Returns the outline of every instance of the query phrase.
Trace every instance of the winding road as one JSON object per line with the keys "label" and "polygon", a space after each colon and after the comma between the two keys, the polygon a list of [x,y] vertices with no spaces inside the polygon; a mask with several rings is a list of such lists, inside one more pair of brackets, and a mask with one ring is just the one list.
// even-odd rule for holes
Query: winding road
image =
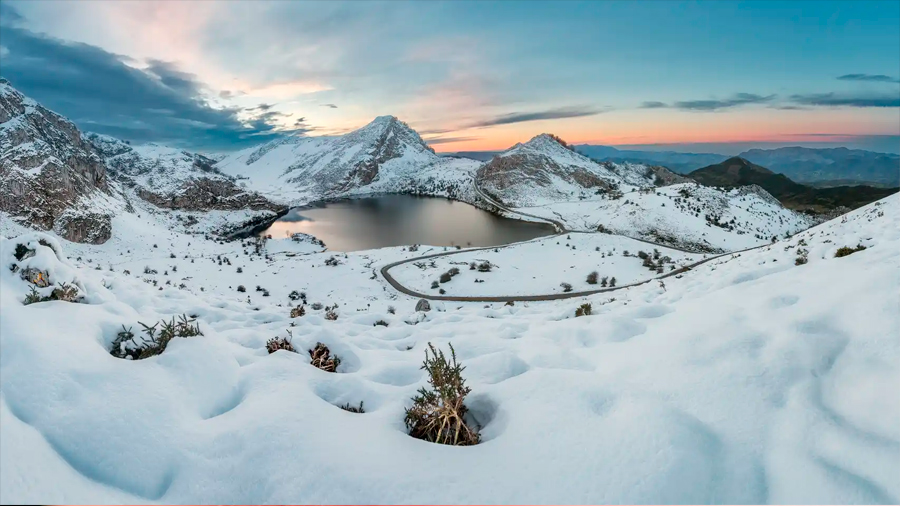
{"label": "winding road", "polygon": [[[768,246],[768,243],[736,251],[714,255],[670,272],[641,281],[633,283],[610,288],[538,295],[496,296],[458,296],[426,294],[409,289],[400,283],[391,275],[390,270],[400,265],[434,258],[478,251],[506,248],[532,241],[542,240],[547,237],[543,237],[526,241],[499,246],[493,246],[450,251],[416,257],[398,261],[383,266],[380,270],[381,275],[395,290],[410,296],[433,301],[480,302],[548,301],[569,299],[621,290],[645,284],[654,280],[660,280],[683,273],[707,262],[729,255],[734,255]],[[573,232],[566,230],[563,223],[555,220],[512,210],[501,204],[483,192],[473,179],[472,184],[477,195],[487,202],[505,212],[548,222],[554,226],[558,232],[556,236]],[[648,244],[686,252],[690,251],[641,239],[636,239]],[[589,232],[574,232],[578,233],[591,233]]]}

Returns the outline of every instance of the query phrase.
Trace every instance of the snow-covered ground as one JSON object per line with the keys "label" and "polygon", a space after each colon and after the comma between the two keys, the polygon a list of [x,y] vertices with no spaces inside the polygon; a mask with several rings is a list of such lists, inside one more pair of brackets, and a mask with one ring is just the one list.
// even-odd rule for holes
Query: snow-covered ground
{"label": "snow-covered ground", "polygon": [[[178,225],[177,213],[120,215],[112,239],[101,246],[60,242],[61,257],[36,241],[40,236],[0,239],[0,498],[4,502],[175,503],[895,503],[900,500],[900,199],[896,195],[762,249],[717,258],[677,277],[585,298],[543,303],[433,303],[430,313],[414,311],[416,300],[391,290],[379,275],[378,267],[402,259],[444,250],[405,247],[335,256],[340,266],[325,266],[331,253],[303,254],[317,249],[313,243],[272,243],[270,258],[242,253],[254,246],[205,240]],[[402,416],[416,390],[427,383],[421,363],[428,342],[446,350],[453,343],[472,392],[466,402],[482,429],[482,444],[462,449],[426,443],[407,436]],[[117,331],[181,314],[196,314],[203,336],[175,339],[163,354],[137,362],[118,359],[108,353]],[[570,283],[580,283],[599,252],[579,243],[499,249],[495,273],[525,260],[503,257],[519,248],[543,248],[548,283],[557,288],[561,266],[579,265]],[[52,282],[76,281],[84,303],[49,301],[22,306],[29,287],[18,275],[29,266],[48,270]],[[309,302],[339,303],[335,322],[308,307],[306,316],[290,319],[288,291],[305,289]],[[310,366],[306,348],[322,341],[343,359],[336,375]],[[291,331],[298,353],[266,354],[265,340]],[[0,233],[9,238],[25,232],[4,215]],[[15,245],[24,242],[37,251],[34,257],[14,260]],[[510,275],[503,280],[510,292],[535,280]],[[345,412],[336,405],[364,401],[365,414]],[[574,318],[575,307],[592,302],[593,315]],[[847,257],[834,258],[837,248],[867,246]],[[255,284],[269,290],[269,298],[255,291]]]}
{"label": "snow-covered ground", "polygon": [[[560,283],[568,283],[574,291],[596,290],[604,287],[603,278],[614,278],[617,286],[645,280],[658,275],[656,271],[644,266],[638,254],[643,251],[653,258],[655,248],[659,253],[653,265],[662,265],[664,273],[700,260],[706,256],[651,245],[628,237],[614,235],[573,233],[566,235],[557,235],[504,247],[471,251],[398,265],[389,271],[394,278],[408,288],[421,293],[437,295],[442,288],[448,296],[488,296],[533,295],[564,293]],[[440,283],[440,275],[454,268],[460,272],[444,283]],[[594,284],[588,283],[587,278],[592,271],[598,274]],[[490,270],[486,272],[477,269],[484,262],[490,263]],[[434,281],[439,281],[439,288],[431,288]]]}
{"label": "snow-covered ground", "polygon": [[549,203],[540,206],[517,208],[513,210],[560,221],[570,230],[595,231],[601,226],[616,233],[662,242],[671,237],[673,245],[697,246],[723,251],[734,251],[769,242],[773,236],[784,237],[808,228],[812,223],[809,218],[784,208],[776,201],[768,200],[754,193],[739,189],[724,192],[692,183],[683,183],[644,191],[629,192],[617,199],[602,197],[577,201]]}

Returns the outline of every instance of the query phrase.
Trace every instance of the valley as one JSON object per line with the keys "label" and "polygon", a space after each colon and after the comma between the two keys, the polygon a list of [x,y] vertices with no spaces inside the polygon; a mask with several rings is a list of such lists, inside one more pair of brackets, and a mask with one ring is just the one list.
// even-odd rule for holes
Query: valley
{"label": "valley", "polygon": [[[705,186],[653,165],[591,161],[555,135],[540,134],[482,161],[438,156],[410,125],[386,115],[342,136],[288,136],[217,158],[159,145],[136,145],[87,132],[0,82],[0,350],[0,470],[3,502],[178,503],[891,503],[900,497],[897,419],[900,415],[899,285],[900,201],[895,193],[826,221],[788,208],[759,185]],[[431,376],[422,366],[433,346],[461,361],[467,387],[465,423],[476,429],[479,443],[458,449],[412,437],[404,417]]]}

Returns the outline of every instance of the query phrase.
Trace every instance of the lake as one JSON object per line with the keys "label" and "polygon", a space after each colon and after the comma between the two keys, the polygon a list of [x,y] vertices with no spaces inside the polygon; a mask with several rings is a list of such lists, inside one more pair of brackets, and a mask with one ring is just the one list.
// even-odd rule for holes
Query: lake
{"label": "lake", "polygon": [[442,246],[496,246],[554,234],[552,225],[535,223],[500,217],[465,203],[441,198],[391,194],[372,197],[341,200],[314,206],[293,209],[259,234],[281,239],[298,232],[312,235],[323,241],[329,250],[345,252],[414,244]]}

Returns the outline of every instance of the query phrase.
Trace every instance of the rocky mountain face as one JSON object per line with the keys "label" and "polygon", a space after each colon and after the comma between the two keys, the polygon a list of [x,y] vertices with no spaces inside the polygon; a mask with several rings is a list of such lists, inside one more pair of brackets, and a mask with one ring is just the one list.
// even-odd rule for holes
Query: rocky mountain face
{"label": "rocky mountain face", "polygon": [[6,80],[0,78],[0,209],[23,222],[40,229],[53,230],[66,239],[78,242],[102,243],[111,236],[111,223],[109,214],[95,204],[109,197],[106,166],[72,122],[45,108],[20,93]]}
{"label": "rocky mountain face", "polygon": [[476,180],[481,188],[507,203],[518,206],[538,205],[539,203],[582,199],[595,194],[602,194],[632,187],[653,186],[656,180],[654,171],[643,165],[628,164],[598,163],[576,152],[557,137],[549,134],[541,134],[525,143],[520,143],[496,156],[477,170]]}
{"label": "rocky mountain face", "polygon": [[216,160],[197,154],[157,145],[135,146],[111,137],[94,134],[82,134],[73,123],[20,93],[7,81],[0,78],[0,210],[24,224],[43,230],[51,230],[73,242],[103,243],[112,236],[112,214],[132,208],[127,198],[128,191],[159,208],[192,211],[228,210],[265,210],[279,212],[286,208],[240,186],[234,177],[223,174],[215,168]]}
{"label": "rocky mountain face", "polygon": [[215,168],[215,160],[196,153],[151,144],[135,146],[114,138],[88,132],[84,137],[104,160],[110,177],[127,188],[132,188],[138,197],[160,208],[194,211],[253,209],[258,210],[263,209],[279,211],[285,208],[271,202],[257,193],[241,188],[234,177],[223,174]]}
{"label": "rocky mountain face", "polygon": [[230,155],[215,165],[225,173],[239,177],[247,176],[251,185],[269,195],[283,195],[285,200],[298,200],[378,192],[399,192],[449,194],[461,192],[460,184],[479,163],[474,160],[440,157],[407,124],[392,116],[380,116],[362,128],[341,136],[302,137],[298,136],[275,140],[260,147],[246,150]]}

